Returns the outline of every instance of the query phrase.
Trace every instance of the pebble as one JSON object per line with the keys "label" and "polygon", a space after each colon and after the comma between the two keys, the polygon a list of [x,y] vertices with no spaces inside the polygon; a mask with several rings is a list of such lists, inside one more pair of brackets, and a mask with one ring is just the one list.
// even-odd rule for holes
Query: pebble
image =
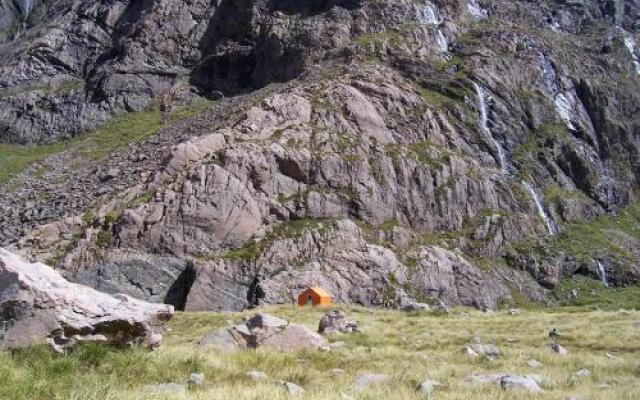
{"label": "pebble", "polygon": [[437,381],[427,380],[426,380],[421,383],[420,383],[416,389],[419,393],[426,394],[432,394],[437,388],[437,387],[441,386],[441,383]]}
{"label": "pebble", "polygon": [[191,373],[188,382],[189,385],[192,385],[199,386],[203,384],[205,379],[205,375],[202,373]]}

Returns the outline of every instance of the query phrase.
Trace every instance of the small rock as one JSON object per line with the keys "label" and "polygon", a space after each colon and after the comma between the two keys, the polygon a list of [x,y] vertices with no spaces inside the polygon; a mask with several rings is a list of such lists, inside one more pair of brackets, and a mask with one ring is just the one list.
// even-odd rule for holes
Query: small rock
{"label": "small rock", "polygon": [[284,382],[284,386],[287,391],[290,395],[295,396],[303,394],[305,391],[303,388],[293,383],[289,382]]}
{"label": "small rock", "polygon": [[199,386],[203,384],[205,379],[205,375],[202,373],[191,373],[188,380],[188,384],[191,385]]}
{"label": "small rock", "polygon": [[163,334],[153,332],[149,332],[145,339],[145,345],[148,349],[153,350],[157,349],[161,344],[163,338]]}
{"label": "small rock", "polygon": [[339,341],[331,343],[330,343],[329,347],[332,349],[335,349],[344,347],[346,345],[344,341]]}
{"label": "small rock", "polygon": [[342,375],[346,372],[345,370],[337,368],[331,369],[331,375],[334,377],[338,377]]}
{"label": "small rock", "polygon": [[537,360],[533,359],[529,359],[526,363],[529,367],[534,368],[538,368],[543,366],[543,364]]}
{"label": "small rock", "polygon": [[479,357],[479,354],[470,347],[466,346],[467,347],[462,348],[461,352],[464,356],[465,355],[470,358],[475,358]]}
{"label": "small rock", "polygon": [[438,313],[446,315],[450,313],[450,310],[448,306],[441,300],[439,300],[436,305],[435,310]]}
{"label": "small rock", "polygon": [[474,383],[481,384],[488,384],[500,382],[503,377],[509,375],[505,373],[499,373],[497,374],[476,374],[469,376],[468,380]]}
{"label": "small rock", "polygon": [[508,309],[508,314],[512,316],[514,316],[521,315],[522,313],[520,309],[510,309],[509,311]]}
{"label": "small rock", "polygon": [[501,355],[499,349],[495,346],[491,344],[486,344],[476,343],[469,346],[473,351],[478,354],[484,356],[488,358],[497,358]]}
{"label": "small rock", "polygon": [[356,379],[354,385],[359,388],[364,388],[375,385],[381,384],[386,382],[391,378],[387,375],[381,374],[363,374]]}
{"label": "small rock", "polygon": [[268,375],[263,372],[259,371],[250,371],[246,373],[246,377],[251,380],[255,381],[264,380],[268,379]]}
{"label": "small rock", "polygon": [[542,390],[538,384],[533,378],[527,376],[509,375],[501,377],[500,384],[503,390],[523,390],[531,392],[541,392]]}
{"label": "small rock", "polygon": [[612,386],[609,384],[604,383],[606,384],[601,384],[597,387],[602,390],[610,389]]}
{"label": "small rock", "polygon": [[561,356],[564,356],[568,355],[568,350],[564,348],[564,347],[557,343],[553,343],[549,345],[550,349],[555,353]]}
{"label": "small rock", "polygon": [[115,168],[110,168],[107,172],[100,177],[100,181],[102,182],[106,182],[116,178],[121,174],[120,168]]}
{"label": "small rock", "polygon": [[610,359],[617,359],[615,360],[620,359],[614,355],[610,353],[606,353],[605,356]]}
{"label": "small rock", "polygon": [[414,312],[429,311],[431,307],[430,306],[429,304],[423,303],[410,303],[401,308],[406,312]]}
{"label": "small rock", "polygon": [[548,336],[549,338],[554,339],[560,337],[561,335],[558,329],[557,328],[553,328],[549,333]]}
{"label": "small rock", "polygon": [[421,383],[418,386],[416,390],[420,393],[425,394],[430,394],[434,392],[438,386],[441,386],[441,383],[437,381],[426,380]]}
{"label": "small rock", "polygon": [[579,378],[583,378],[590,377],[591,375],[591,371],[585,368],[582,368],[574,373],[573,376]]}

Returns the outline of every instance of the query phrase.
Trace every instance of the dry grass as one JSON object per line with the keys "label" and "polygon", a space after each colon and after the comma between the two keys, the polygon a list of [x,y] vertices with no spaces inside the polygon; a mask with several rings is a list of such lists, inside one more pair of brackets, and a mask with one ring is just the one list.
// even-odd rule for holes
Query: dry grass
{"label": "dry grass", "polygon": [[[261,370],[272,378],[294,382],[306,389],[306,399],[340,399],[343,393],[358,399],[423,399],[429,397],[415,393],[414,387],[425,378],[440,381],[443,385],[431,398],[444,399],[565,399],[571,396],[583,396],[589,399],[637,399],[640,395],[640,327],[635,326],[640,314],[634,311],[609,312],[578,309],[527,311],[516,317],[503,312],[487,314],[469,310],[457,310],[447,317],[428,314],[408,314],[391,311],[374,311],[353,307],[342,307],[349,316],[358,320],[364,333],[331,338],[345,342],[344,346],[331,352],[315,351],[284,353],[269,351],[249,351],[233,354],[222,354],[213,349],[198,350],[195,345],[203,335],[213,329],[237,322],[251,313],[195,314],[180,314],[173,321],[162,348],[153,354],[139,350],[108,350],[98,347],[85,347],[66,357],[54,356],[42,349],[0,353],[0,399],[200,399],[284,399],[290,397],[280,386],[270,381],[255,382],[245,379],[246,371]],[[535,373],[547,380],[543,394],[505,393],[496,385],[478,385],[467,381],[469,375],[500,372]],[[207,379],[202,387],[190,389],[185,396],[149,394],[148,384],[171,382],[185,383],[189,372],[205,372]],[[503,354],[499,360],[468,359],[459,352],[462,346],[471,342],[475,336],[499,346]],[[315,328],[324,310],[276,306],[265,311]],[[363,391],[356,390],[352,383],[358,375],[366,372],[387,374],[393,377],[389,383]],[[571,351],[568,357],[555,356],[546,348],[547,332],[555,326],[564,334],[561,343]],[[592,371],[592,377],[576,379],[571,376],[582,367]],[[533,357],[545,365],[533,370],[525,362]],[[336,379],[331,373],[333,367],[347,371]]]}

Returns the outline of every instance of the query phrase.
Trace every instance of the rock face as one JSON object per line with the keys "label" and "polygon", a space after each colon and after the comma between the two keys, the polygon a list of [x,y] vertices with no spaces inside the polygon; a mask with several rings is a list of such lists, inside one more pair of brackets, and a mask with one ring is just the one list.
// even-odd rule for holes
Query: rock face
{"label": "rock face", "polygon": [[[581,273],[611,286],[640,284],[640,238],[635,231],[640,170],[635,161],[640,150],[640,81],[636,70],[637,48],[625,44],[637,41],[639,5],[629,2],[496,0],[483,2],[392,0],[371,1],[189,0],[107,1],[75,0],[0,0],[0,144],[49,144],[25,155],[24,148],[0,147],[25,158],[11,164],[11,177],[0,172],[0,243],[39,261],[49,260],[68,278],[112,293],[121,292],[190,310],[237,310],[262,304],[290,303],[295,292],[314,283],[329,288],[339,301],[398,308],[411,303],[465,305],[489,310],[523,297],[541,303],[562,280]],[[615,213],[631,223],[576,228],[573,224]],[[121,133],[123,121],[149,132],[144,138]],[[112,143],[118,144],[109,155],[96,150]],[[20,169],[31,157],[40,160]]]}
{"label": "rock face", "polygon": [[214,346],[224,351],[236,351],[244,349],[269,348],[285,351],[293,351],[305,349],[314,349],[329,345],[327,341],[322,336],[299,324],[295,324],[267,314],[257,314],[244,324],[218,330],[207,335],[200,342],[201,347]]}
{"label": "rock face", "polygon": [[173,316],[173,307],[146,303],[124,295],[110,296],[96,291],[90,288],[68,282],[52,269],[44,264],[31,264],[4,249],[0,249],[0,346],[11,348],[28,346],[33,344],[47,342],[56,347],[67,347],[83,341],[96,341],[119,345],[146,344],[153,347],[159,345],[163,324]]}

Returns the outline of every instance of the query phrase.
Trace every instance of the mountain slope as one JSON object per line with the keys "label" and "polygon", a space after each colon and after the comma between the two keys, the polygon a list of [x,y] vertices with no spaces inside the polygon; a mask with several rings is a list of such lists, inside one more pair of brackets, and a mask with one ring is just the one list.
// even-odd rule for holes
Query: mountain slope
{"label": "mountain slope", "polygon": [[413,301],[437,301],[491,308],[506,302],[550,300],[548,290],[578,272],[617,286],[638,284],[640,237],[635,235],[640,88],[636,49],[639,3],[634,1],[534,2],[520,1],[263,1],[181,2],[159,0],[136,2],[50,1],[29,29],[9,31],[2,46],[0,137],[4,154],[15,154],[25,142],[41,144],[24,163],[39,160],[4,183],[0,202],[0,241],[34,257],[54,263],[73,279],[109,291],[120,291],[190,309],[241,309],[254,304],[290,302],[296,291],[312,283],[327,287],[342,301],[387,307]]}

